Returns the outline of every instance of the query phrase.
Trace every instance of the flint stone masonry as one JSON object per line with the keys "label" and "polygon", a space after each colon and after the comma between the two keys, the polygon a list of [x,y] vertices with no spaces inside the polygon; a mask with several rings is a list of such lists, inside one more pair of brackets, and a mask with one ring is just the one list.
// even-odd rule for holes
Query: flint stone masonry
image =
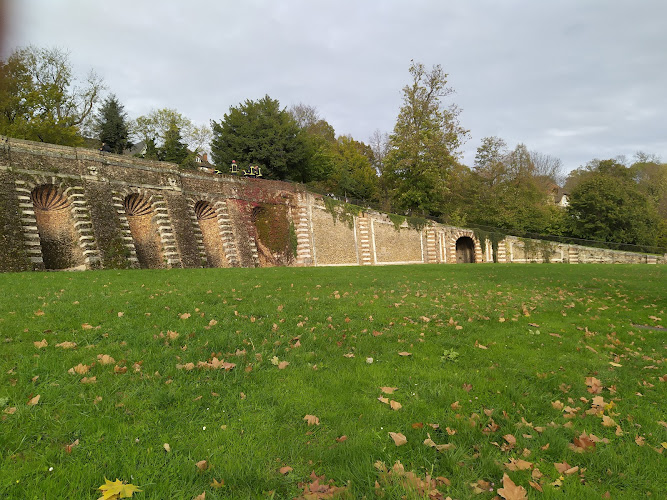
{"label": "flint stone masonry", "polygon": [[[57,269],[70,265],[74,268],[135,268],[141,266],[138,249],[146,267],[254,267],[279,263],[297,266],[376,265],[408,263],[457,263],[457,241],[473,243],[474,263],[494,262],[490,241],[480,242],[472,230],[432,223],[418,230],[405,223],[397,230],[386,214],[363,209],[358,213],[346,213],[344,207],[324,203],[323,197],[309,192],[305,186],[283,182],[181,170],[177,165],[134,158],[86,149],[66,147],[0,137],[0,271],[42,270],[46,267]],[[665,264],[667,256],[648,255],[506,237],[497,244],[496,261],[503,263],[553,262],[564,263],[583,263],[592,262]],[[290,235],[280,235],[292,247],[283,254],[270,254],[268,242],[259,241],[252,210],[280,204],[281,227],[290,227]],[[38,212],[31,198],[32,191],[47,185],[70,203],[66,213]],[[126,214],[124,202],[131,194],[140,195],[150,202],[152,209],[148,215]],[[194,207],[199,201],[210,203],[216,215],[201,225],[196,218]],[[42,235],[59,235],[46,241]]]}

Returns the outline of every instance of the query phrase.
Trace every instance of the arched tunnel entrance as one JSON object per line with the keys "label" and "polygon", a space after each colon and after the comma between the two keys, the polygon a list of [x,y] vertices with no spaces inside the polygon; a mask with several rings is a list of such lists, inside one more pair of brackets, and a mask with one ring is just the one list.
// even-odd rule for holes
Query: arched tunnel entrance
{"label": "arched tunnel entrance", "polygon": [[473,239],[470,237],[464,236],[457,239],[456,244],[456,259],[457,263],[475,263],[475,247]]}
{"label": "arched tunnel entrance", "polygon": [[31,193],[31,199],[34,208],[36,223],[39,235],[43,261],[46,269],[65,269],[81,265],[84,261],[82,251],[78,244],[68,197],[59,188],[52,184],[46,184],[35,188]]}

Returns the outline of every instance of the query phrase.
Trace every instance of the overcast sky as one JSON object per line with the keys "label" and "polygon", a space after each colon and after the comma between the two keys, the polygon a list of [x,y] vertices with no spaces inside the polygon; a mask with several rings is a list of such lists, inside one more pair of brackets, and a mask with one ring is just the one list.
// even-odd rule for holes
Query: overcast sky
{"label": "overcast sky", "polygon": [[454,102],[462,108],[461,123],[472,135],[464,147],[464,162],[471,166],[482,137],[499,135],[512,147],[521,141],[533,150],[560,158],[567,172],[595,158],[631,157],[638,151],[656,154],[667,162],[667,1],[663,0],[338,0],[109,0],[9,0],[3,57],[18,46],[58,47],[68,49],[75,71],[83,77],[91,68],[105,79],[109,92],[115,93],[132,119],[162,106],[174,108],[199,124],[221,119],[230,108],[248,99],[256,100],[268,94],[284,107],[299,103],[314,106],[336,131],[366,142],[375,130],[391,133],[401,104],[401,88],[408,83],[411,58],[429,67],[440,63],[456,93],[446,103]]}

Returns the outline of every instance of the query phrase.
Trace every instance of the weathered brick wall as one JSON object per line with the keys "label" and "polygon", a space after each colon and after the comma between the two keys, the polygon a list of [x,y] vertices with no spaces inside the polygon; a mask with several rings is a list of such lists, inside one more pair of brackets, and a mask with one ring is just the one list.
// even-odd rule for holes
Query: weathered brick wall
{"label": "weathered brick wall", "polygon": [[[490,243],[479,241],[471,230],[434,224],[418,229],[404,223],[398,229],[385,214],[370,211],[347,212],[296,184],[180,170],[176,165],[99,152],[92,150],[50,145],[0,137],[0,271],[18,271],[44,268],[34,209],[26,198],[35,187],[46,184],[55,185],[72,202],[71,217],[45,217],[49,224],[73,225],[66,229],[75,247],[70,248],[87,267],[126,268],[139,266],[137,251],[142,242],[132,237],[131,218],[124,210],[124,200],[130,195],[138,195],[150,201],[150,216],[141,223],[155,231],[152,237],[154,265],[160,267],[199,267],[212,265],[252,267],[270,265],[376,265],[402,263],[457,263],[457,241],[474,242],[468,254],[477,263],[493,261]],[[498,262],[590,262],[665,263],[666,257],[508,238],[498,243]],[[258,238],[257,211],[272,207],[268,212],[281,217],[280,231],[290,231],[290,235],[280,234],[281,242],[290,237],[289,249],[278,255],[270,242]],[[199,224],[194,206],[199,202],[207,202],[215,213],[203,226]],[[264,218],[264,237],[274,237]]]}

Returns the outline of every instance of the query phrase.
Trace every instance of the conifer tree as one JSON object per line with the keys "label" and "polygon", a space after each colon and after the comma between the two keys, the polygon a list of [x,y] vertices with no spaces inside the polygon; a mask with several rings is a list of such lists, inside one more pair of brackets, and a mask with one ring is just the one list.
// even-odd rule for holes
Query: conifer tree
{"label": "conifer tree", "polygon": [[112,153],[122,154],[124,150],[133,146],[129,140],[129,129],[127,119],[127,115],[124,111],[124,107],[118,100],[116,96],[111,94],[104,102],[96,116],[95,123],[95,127],[98,139],[110,147]]}
{"label": "conifer tree", "polygon": [[175,121],[171,121],[167,130],[164,135],[164,142],[160,150],[160,160],[165,161],[181,164],[188,155],[187,145],[183,143],[180,129]]}

